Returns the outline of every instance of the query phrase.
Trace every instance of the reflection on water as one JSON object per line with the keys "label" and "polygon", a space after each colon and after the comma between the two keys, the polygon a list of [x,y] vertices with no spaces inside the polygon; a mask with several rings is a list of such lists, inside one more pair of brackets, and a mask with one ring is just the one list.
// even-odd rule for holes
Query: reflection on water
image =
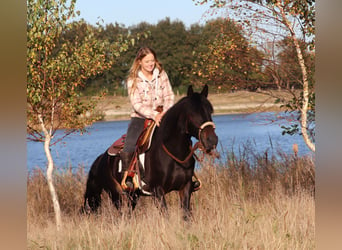
{"label": "reflection on water", "polygon": [[[243,147],[249,146],[255,150],[254,153],[263,153],[267,150],[269,154],[276,154],[278,150],[288,153],[292,153],[292,146],[295,142],[299,147],[299,155],[303,155],[310,154],[310,151],[305,144],[301,136],[297,135],[291,136],[288,135],[282,136],[281,124],[284,125],[284,120],[280,121],[276,113],[259,113],[248,115],[237,114],[235,115],[226,115],[214,116],[213,119],[216,125],[216,132],[219,138],[218,150],[224,158],[225,152],[234,150],[238,154],[239,150],[243,150]],[[116,121],[112,122],[98,122],[89,127],[88,131],[81,136],[78,132],[67,137],[60,143],[51,147],[53,157],[56,167],[63,168],[83,166],[88,169],[97,156],[102,153],[117,139],[126,132],[128,121]],[[27,167],[29,171],[36,167],[45,168],[46,164],[46,159],[42,143],[28,141],[27,144]],[[58,133],[64,133],[61,129]]]}

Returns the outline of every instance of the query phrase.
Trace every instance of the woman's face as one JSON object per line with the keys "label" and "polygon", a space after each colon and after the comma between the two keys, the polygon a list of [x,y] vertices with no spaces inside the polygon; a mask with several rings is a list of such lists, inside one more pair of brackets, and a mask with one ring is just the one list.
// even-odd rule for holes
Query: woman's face
{"label": "woman's face", "polygon": [[155,66],[155,59],[152,53],[148,54],[141,60],[141,68],[143,72],[146,72],[151,73],[153,70]]}

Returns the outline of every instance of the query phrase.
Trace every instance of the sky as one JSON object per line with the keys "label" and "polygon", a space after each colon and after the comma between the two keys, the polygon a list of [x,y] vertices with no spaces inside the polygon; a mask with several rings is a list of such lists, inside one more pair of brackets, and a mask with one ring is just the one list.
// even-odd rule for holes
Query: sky
{"label": "sky", "polygon": [[94,25],[94,24],[103,18],[104,24],[115,23],[123,24],[127,27],[138,24],[144,21],[152,24],[156,24],[161,20],[169,17],[171,21],[181,20],[186,27],[190,27],[190,25],[195,23],[204,24],[206,19],[205,16],[206,11],[209,9],[209,5],[195,5],[195,1],[190,0],[116,0],[77,0],[75,9],[81,12],[79,18],[83,18],[87,22]]}

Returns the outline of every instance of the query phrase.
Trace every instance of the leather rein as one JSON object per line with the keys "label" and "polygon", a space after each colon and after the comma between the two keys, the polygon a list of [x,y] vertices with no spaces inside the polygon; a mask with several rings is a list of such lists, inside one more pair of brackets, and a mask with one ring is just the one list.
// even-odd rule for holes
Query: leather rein
{"label": "leather rein", "polygon": [[[195,150],[199,148],[203,148],[203,145],[201,141],[201,133],[204,128],[208,126],[212,126],[215,130],[215,126],[214,122],[210,121],[206,121],[208,122],[204,122],[198,129],[199,130],[198,135],[199,140],[195,144],[193,147],[190,144],[190,152],[184,160],[181,160],[171,153],[166,147],[164,143],[163,142],[162,147],[164,150],[172,159],[181,164],[183,164],[190,160],[190,159],[194,154]],[[194,156],[198,159],[196,155]]]}

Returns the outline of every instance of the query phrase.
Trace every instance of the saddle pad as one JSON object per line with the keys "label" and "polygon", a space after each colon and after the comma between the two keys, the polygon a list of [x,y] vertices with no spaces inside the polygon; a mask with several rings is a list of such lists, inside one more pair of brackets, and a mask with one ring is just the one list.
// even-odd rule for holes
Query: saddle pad
{"label": "saddle pad", "polygon": [[[142,166],[143,171],[145,168],[145,153],[141,153],[143,154],[139,154],[139,160]],[[120,159],[118,169],[118,173],[121,173],[122,171],[122,162]]]}
{"label": "saddle pad", "polygon": [[112,156],[115,156],[116,155],[123,149],[125,141],[126,135],[125,133],[124,135],[123,135],[117,140],[108,148],[107,153]]}

